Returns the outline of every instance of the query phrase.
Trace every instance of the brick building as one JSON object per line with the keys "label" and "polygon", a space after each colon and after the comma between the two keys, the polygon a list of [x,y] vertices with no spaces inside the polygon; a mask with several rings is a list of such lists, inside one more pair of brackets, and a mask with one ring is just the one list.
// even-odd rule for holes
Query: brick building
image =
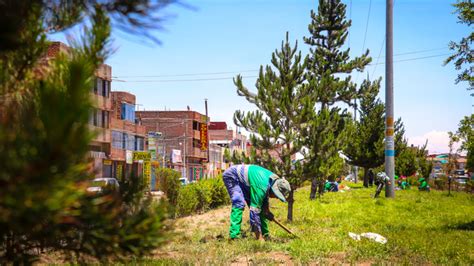
{"label": "brick building", "polygon": [[146,128],[147,133],[157,133],[156,143],[157,153],[164,167],[168,167],[176,170],[182,173],[182,176],[188,178],[189,181],[196,180],[203,178],[206,170],[207,154],[207,150],[202,150],[202,145],[207,146],[207,134],[201,129],[206,128],[206,116],[194,111],[137,111],[136,116]]}
{"label": "brick building", "polygon": [[[229,149],[231,154],[235,151],[239,153],[246,152],[247,148],[247,137],[236,130],[229,129],[226,122],[211,122],[209,126],[209,134],[210,144],[217,145],[225,149]],[[223,164],[220,168],[225,169],[227,166]]]}
{"label": "brick building", "polygon": [[[96,134],[89,146],[90,149],[89,154],[91,161],[91,166],[92,170],[97,177],[103,176],[104,167],[104,160],[106,160],[110,154],[111,150],[111,137],[109,124],[110,124],[109,117],[112,110],[112,104],[110,96],[111,84],[111,67],[106,64],[101,64],[95,73],[96,78],[90,92],[91,99],[94,106],[94,109],[90,116],[89,123],[90,129],[96,132]],[[47,68],[51,59],[62,53],[69,53],[71,48],[60,42],[52,42],[48,48],[46,56],[39,63]]]}
{"label": "brick building", "polygon": [[[144,126],[139,125],[135,117],[135,96],[126,92],[111,92],[112,70],[111,66],[102,63],[95,72],[95,77],[94,84],[91,88],[90,93],[91,98],[94,108],[90,115],[89,122],[90,129],[96,133],[95,136],[89,145],[89,156],[91,163],[91,168],[96,177],[114,177],[120,180],[124,177],[129,177],[132,171],[138,174],[142,171],[140,163],[134,162],[126,164],[126,153],[136,151],[144,151],[146,131]],[[48,48],[46,56],[42,59],[40,63],[47,68],[50,59],[55,57],[60,53],[69,53],[71,48],[60,42],[53,42]]]}
{"label": "brick building", "polygon": [[104,176],[108,176],[116,178],[120,180],[131,175],[132,172],[137,173],[142,173],[142,167],[141,163],[135,162],[126,163],[126,156],[127,152],[142,151],[146,151],[146,130],[145,126],[141,125],[135,116],[136,96],[127,92],[113,91],[111,92],[112,106],[112,110],[110,118],[111,144],[111,150],[106,167],[104,164]]}

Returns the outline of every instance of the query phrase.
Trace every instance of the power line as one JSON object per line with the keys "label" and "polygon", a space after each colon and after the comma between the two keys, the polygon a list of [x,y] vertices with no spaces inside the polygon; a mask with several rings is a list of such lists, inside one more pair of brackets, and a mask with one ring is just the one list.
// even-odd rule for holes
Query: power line
{"label": "power line", "polygon": [[362,53],[364,53],[365,46],[366,40],[368,29],[369,22],[371,10],[372,0],[370,0],[369,5],[368,14],[367,16],[366,25],[364,37],[362,49]]}
{"label": "power line", "polygon": [[[135,82],[139,83],[154,82],[183,82],[202,81],[222,80],[230,80],[234,78],[235,77],[223,77],[219,78],[212,78],[192,79],[182,79],[162,80],[119,80],[122,82],[126,82],[130,83]],[[259,76],[255,75],[253,76],[242,76],[242,78],[254,78]]]}
{"label": "power line", "polygon": [[406,52],[402,53],[394,54],[394,56],[398,56],[412,54],[423,53],[427,52],[432,51],[447,50],[447,47],[439,47],[441,48],[436,48],[424,50],[413,51],[411,52]]}
{"label": "power line", "polygon": [[[448,53],[443,53],[445,54],[441,54],[428,56],[414,58],[404,59],[393,61],[395,63],[402,62],[413,61],[425,59],[430,58],[438,57],[450,55],[452,54]],[[385,62],[381,62],[383,63],[374,64],[370,64],[368,65],[373,66],[385,64]]]}
{"label": "power line", "polygon": [[[352,0],[350,0],[349,13],[349,19],[351,22],[352,24]],[[348,33],[348,46],[350,49],[350,28],[349,26]]]}
{"label": "power line", "polygon": [[375,65],[374,69],[372,73],[372,76],[374,76],[376,70],[381,54],[383,50],[383,47],[385,43],[385,38],[384,38],[379,52]]}
{"label": "power line", "polygon": [[[170,82],[182,82],[203,81],[225,80],[231,80],[235,77],[222,77],[218,78],[213,78],[191,79],[183,79],[161,80],[151,80],[153,79],[147,80],[122,80],[122,82],[133,83],[149,83]],[[450,55],[450,53],[446,53],[442,54],[432,55],[428,56],[411,58],[398,60],[394,61],[394,63],[413,61],[431,58],[445,56]],[[386,63],[384,62],[378,63],[378,62],[374,64],[370,64],[367,66],[372,66],[376,67],[378,65],[382,65]],[[255,78],[259,76],[255,75],[253,76],[242,76],[242,78]],[[116,81],[118,80],[114,79],[112,79]]]}
{"label": "power line", "polygon": [[211,75],[230,74],[239,73],[254,72],[259,71],[259,69],[255,69],[255,70],[232,71],[222,72],[214,72],[194,73],[181,74],[161,75],[152,75],[132,76],[115,76],[112,78],[123,78],[142,77],[171,77],[190,76],[200,76]]}
{"label": "power line", "polygon": [[[393,55],[396,56],[400,56],[413,54],[417,54],[429,52],[433,51],[446,50],[446,47],[441,47],[439,48],[435,48],[431,49],[414,51],[395,54]],[[377,66],[380,58],[386,58],[381,56],[383,50],[383,47],[385,43],[385,38],[384,38],[375,64],[372,65]],[[440,56],[442,55],[434,55],[436,56],[421,57],[423,58],[427,58]],[[372,73],[372,76],[374,76],[376,68],[377,67],[375,67]],[[403,60],[398,60],[400,61],[394,61],[397,62],[403,62]],[[407,60],[410,61],[411,61],[411,59]]]}
{"label": "power line", "polygon": [[[365,33],[364,36],[362,50],[362,54],[364,54],[364,52],[366,40],[368,29],[369,22],[371,10],[372,0],[370,0],[369,5],[368,13],[366,23]],[[360,72],[357,72],[356,79],[357,82],[359,80],[359,76]]]}
{"label": "power line", "polygon": [[[120,79],[125,78],[131,78],[154,77],[170,77],[193,76],[199,76],[227,74],[233,74],[253,72],[259,72],[259,68],[254,70],[233,71],[219,72],[208,72],[198,73],[178,74],[156,75],[151,75],[135,76],[129,75],[131,76],[113,76],[113,80],[120,82],[128,82]],[[393,55],[395,56],[399,56],[411,54],[425,53],[426,52],[439,50],[446,49],[445,47],[443,48],[436,48],[424,50],[420,50],[400,53]],[[380,57],[382,50],[384,42],[383,40],[382,45],[382,47],[379,53],[376,63],[378,63],[379,58],[383,58],[385,57]],[[228,77],[224,77],[220,79],[231,79]],[[195,79],[189,79],[189,81],[195,81]],[[255,77],[253,76],[244,76],[244,78],[247,77]],[[171,81],[169,82],[173,81],[175,80],[169,80]],[[218,79],[220,78],[215,78]]]}

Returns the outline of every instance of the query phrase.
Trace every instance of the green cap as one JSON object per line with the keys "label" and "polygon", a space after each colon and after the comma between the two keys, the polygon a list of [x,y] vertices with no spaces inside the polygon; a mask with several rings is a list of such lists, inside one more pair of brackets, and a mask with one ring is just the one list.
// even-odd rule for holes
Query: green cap
{"label": "green cap", "polygon": [[291,190],[291,187],[289,183],[286,179],[282,178],[276,178],[278,179],[274,179],[273,185],[271,187],[272,191],[276,197],[282,201],[282,202],[286,202],[286,198]]}

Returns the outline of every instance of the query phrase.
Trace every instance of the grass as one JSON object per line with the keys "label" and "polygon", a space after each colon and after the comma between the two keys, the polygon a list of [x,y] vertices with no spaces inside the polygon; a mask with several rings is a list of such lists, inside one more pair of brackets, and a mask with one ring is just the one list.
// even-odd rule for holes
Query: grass
{"label": "grass", "polygon": [[[446,192],[433,191],[429,193],[415,190],[397,191],[395,199],[372,199],[375,188],[367,189],[352,184],[352,189],[344,193],[326,193],[321,200],[309,201],[309,188],[302,188],[296,192],[294,223],[286,223],[300,238],[294,239],[272,222],[270,230],[275,240],[263,243],[258,242],[251,237],[232,242],[228,241],[228,220],[217,217],[218,213],[229,212],[229,207],[214,211],[200,218],[216,221],[207,227],[205,222],[198,225],[189,222],[192,217],[176,223],[184,232],[177,235],[155,255],[139,262],[152,265],[173,264],[229,264],[233,262],[244,264],[253,263],[260,264],[275,264],[292,262],[297,264],[316,263],[378,263],[391,262],[403,264],[457,264],[474,265],[474,199],[472,194],[456,192],[449,198]],[[355,241],[348,236],[348,232],[360,233],[373,232],[380,234],[389,240],[385,245],[368,240]],[[286,205],[272,200],[272,210],[281,221],[286,215]],[[244,218],[243,228],[248,228],[248,218]]]}

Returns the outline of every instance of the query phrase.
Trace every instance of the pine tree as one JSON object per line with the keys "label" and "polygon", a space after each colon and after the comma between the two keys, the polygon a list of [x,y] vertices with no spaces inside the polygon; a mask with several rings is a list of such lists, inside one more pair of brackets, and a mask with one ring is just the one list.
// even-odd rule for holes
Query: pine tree
{"label": "pine tree", "polygon": [[368,187],[369,183],[368,176],[368,172],[369,168],[374,168],[378,167],[384,163],[384,149],[385,109],[384,105],[377,97],[380,86],[380,79],[372,83],[366,79],[361,86],[369,87],[366,89],[371,92],[367,94],[360,100],[359,118],[360,117],[359,121],[355,121],[352,126],[350,144],[344,149],[344,153],[349,159],[349,164],[358,166],[364,168],[364,186]]}
{"label": "pine tree", "polygon": [[310,53],[306,77],[309,89],[312,93],[313,100],[317,103],[313,119],[306,131],[307,141],[305,145],[308,152],[307,163],[313,180],[310,197],[314,198],[318,186],[322,194],[322,184],[327,177],[330,168],[331,158],[335,158],[346,143],[345,135],[347,113],[345,109],[333,106],[337,103],[345,103],[351,106],[351,101],[360,97],[366,92],[364,87],[357,88],[356,84],[351,81],[351,74],[354,70],[361,71],[371,62],[368,49],[362,56],[351,59],[349,55],[350,48],[343,49],[351,22],[346,20],[346,6],[339,0],[320,0],[317,14],[311,10],[312,20],[308,27],[310,36],[303,39],[310,47]]}
{"label": "pine tree", "polygon": [[[245,98],[257,107],[257,111],[249,112],[235,111],[234,120],[237,125],[243,127],[251,133],[250,139],[253,146],[258,151],[261,164],[278,175],[284,177],[290,182],[292,189],[288,198],[288,209],[287,218],[290,222],[293,218],[294,192],[301,183],[303,179],[301,165],[293,164],[292,160],[296,153],[300,151],[302,141],[300,133],[301,125],[308,123],[314,104],[311,100],[310,93],[303,85],[304,79],[304,71],[306,64],[306,60],[302,60],[301,52],[297,52],[297,43],[291,48],[287,33],[286,40],[282,42],[281,49],[274,52],[271,60],[272,66],[260,67],[260,72],[256,84],[257,93],[252,93],[243,85],[241,75],[237,76],[234,82],[237,87],[237,93]],[[270,151],[277,151],[278,155],[275,159],[270,155]]]}

